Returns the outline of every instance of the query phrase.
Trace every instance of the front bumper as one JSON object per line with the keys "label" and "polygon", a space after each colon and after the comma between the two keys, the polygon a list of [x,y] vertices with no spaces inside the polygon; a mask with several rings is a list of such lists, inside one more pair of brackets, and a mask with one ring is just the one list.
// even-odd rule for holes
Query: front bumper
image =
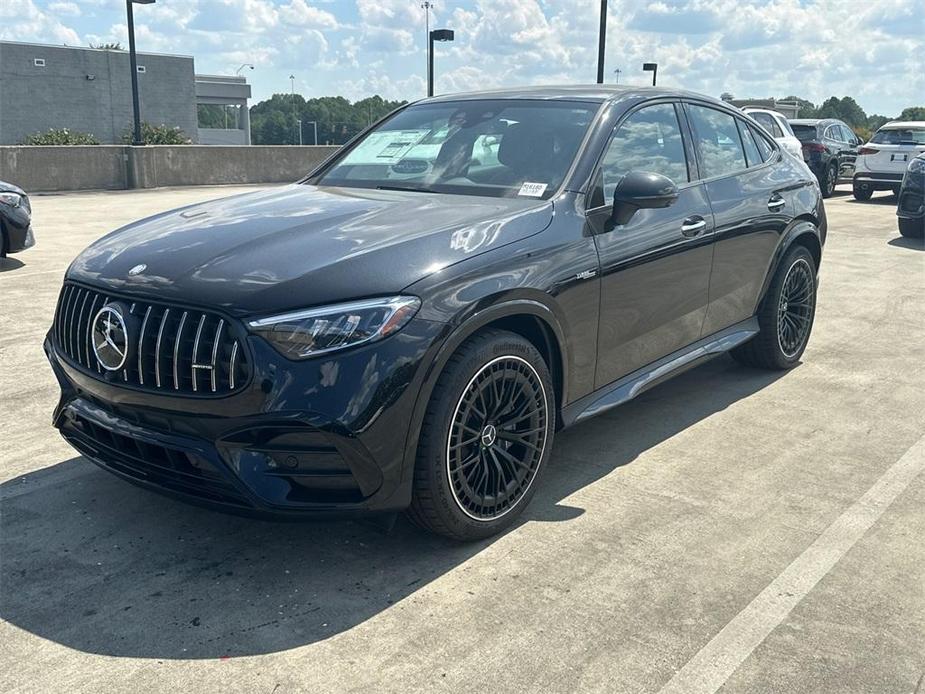
{"label": "front bumper", "polygon": [[5,251],[8,253],[16,253],[27,249],[35,245],[35,240],[32,228],[28,219],[24,220],[22,225],[14,223],[7,219],[4,227],[6,238],[6,246]]}
{"label": "front bumper", "polygon": [[446,325],[415,318],[400,332],[379,343],[299,363],[285,359],[260,337],[248,337],[255,372],[246,388],[222,398],[185,397],[140,391],[101,379],[94,372],[74,364],[56,350],[52,331],[45,342],[45,351],[62,389],[53,422],[64,438],[89,460],[133,483],[199,504],[245,514],[278,517],[326,516],[402,510],[410,503],[410,485],[416,437],[410,418],[427,369],[444,337]]}
{"label": "front bumper", "polygon": [[906,172],[900,191],[897,207],[897,216],[906,219],[925,219],[925,172]]}

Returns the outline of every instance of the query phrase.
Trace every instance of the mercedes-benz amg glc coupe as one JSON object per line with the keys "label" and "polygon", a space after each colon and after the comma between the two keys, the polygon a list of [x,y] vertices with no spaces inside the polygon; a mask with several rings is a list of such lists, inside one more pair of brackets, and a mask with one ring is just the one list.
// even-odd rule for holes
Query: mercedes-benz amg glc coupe
{"label": "mercedes-benz amg glc coupe", "polygon": [[648,387],[727,350],[746,365],[787,370],[800,360],[812,328],[826,220],[819,187],[808,171],[736,109],[708,97],[673,90],[592,86],[526,89],[435,97],[403,107],[366,131],[299,183],[188,207],[138,221],[101,238],[78,256],[68,270],[45,349],[63,390],[53,422],[84,456],[133,483],[229,510],[295,517],[406,510],[423,527],[461,540],[485,537],[514,523],[541,483],[556,431],[623,403]]}

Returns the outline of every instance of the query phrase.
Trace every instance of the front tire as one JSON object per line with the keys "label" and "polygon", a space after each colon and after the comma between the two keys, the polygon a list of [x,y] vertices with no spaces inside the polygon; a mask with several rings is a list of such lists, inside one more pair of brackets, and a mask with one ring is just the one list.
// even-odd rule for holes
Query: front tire
{"label": "front tire", "polygon": [[925,218],[914,219],[902,218],[898,218],[898,226],[901,235],[908,238],[922,239],[925,235]]}
{"label": "front tire", "polygon": [[808,250],[802,246],[795,246],[786,255],[777,270],[757,316],[760,328],[758,335],[731,352],[733,358],[745,365],[776,370],[784,370],[792,368],[799,362],[810,337],[816,309],[816,264]]}
{"label": "front tire", "polygon": [[536,483],[550,456],[555,428],[555,397],[548,366],[536,348],[521,336],[502,330],[488,330],[467,340],[449,360],[436,385],[423,422],[414,475],[410,518],[421,527],[456,540],[471,541],[494,535],[513,524],[535,493]]}

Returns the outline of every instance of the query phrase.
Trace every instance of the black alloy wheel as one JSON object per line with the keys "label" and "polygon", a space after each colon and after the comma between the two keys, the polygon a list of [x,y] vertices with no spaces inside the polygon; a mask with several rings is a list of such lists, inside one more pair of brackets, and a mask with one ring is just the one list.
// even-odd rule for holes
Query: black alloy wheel
{"label": "black alloy wheel", "polygon": [[838,171],[837,166],[833,163],[827,167],[825,179],[823,182],[823,198],[829,198],[834,193],[838,177]]}
{"label": "black alloy wheel", "polygon": [[467,339],[450,357],[436,383],[421,426],[408,515],[413,522],[429,530],[456,540],[471,541],[494,535],[512,525],[534,495],[552,449],[555,429],[555,392],[548,364],[535,346],[521,335],[498,329],[488,329]]}
{"label": "black alloy wheel", "polygon": [[777,328],[778,342],[781,350],[788,359],[793,357],[801,351],[807,340],[811,329],[814,305],[815,280],[808,262],[802,258],[798,258],[790,267],[784,279],[778,304]]}
{"label": "black alloy wheel", "polygon": [[447,473],[453,497],[463,512],[475,520],[488,521],[497,519],[509,512],[532,484],[543,456],[547,438],[548,420],[547,394],[538,373],[527,361],[517,356],[510,355],[496,358],[487,364],[473,376],[456,405],[447,440]]}

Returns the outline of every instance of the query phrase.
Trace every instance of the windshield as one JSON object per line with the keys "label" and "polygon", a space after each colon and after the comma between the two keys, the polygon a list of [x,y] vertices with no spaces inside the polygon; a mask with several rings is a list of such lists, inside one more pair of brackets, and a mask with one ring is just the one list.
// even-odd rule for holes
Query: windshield
{"label": "windshield", "polygon": [[817,139],[817,133],[816,126],[812,125],[803,125],[790,123],[791,128],[795,136],[801,141],[806,142]]}
{"label": "windshield", "polygon": [[310,182],[319,185],[410,190],[501,197],[528,197],[545,199],[551,196],[563,181],[598,107],[590,103],[517,100],[477,100],[409,106],[367,134],[329,170]]}
{"label": "windshield", "polygon": [[925,128],[912,127],[908,128],[891,128],[878,130],[871,139],[871,143],[875,144],[898,145],[920,145],[925,144]]}

